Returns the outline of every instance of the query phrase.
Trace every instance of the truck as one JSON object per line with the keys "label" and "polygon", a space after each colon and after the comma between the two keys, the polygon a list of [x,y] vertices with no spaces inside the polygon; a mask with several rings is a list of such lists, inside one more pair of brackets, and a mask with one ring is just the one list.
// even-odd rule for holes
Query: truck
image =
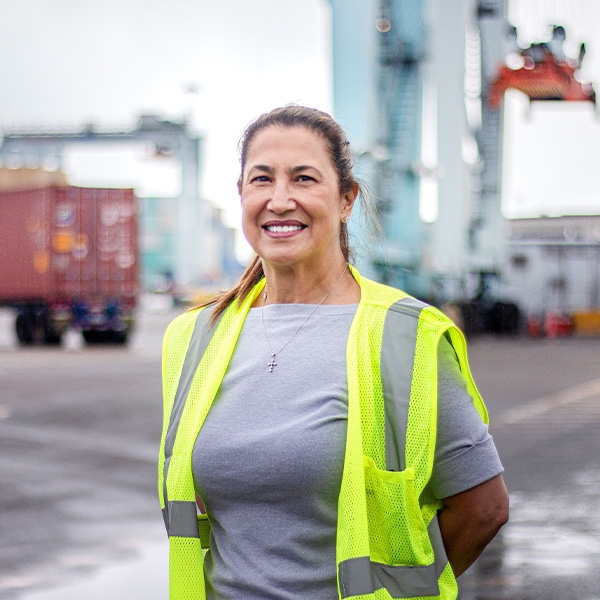
{"label": "truck", "polygon": [[15,334],[20,345],[59,345],[67,329],[79,330],[87,344],[111,343],[126,344],[133,329],[138,293],[138,204],[133,189],[89,188],[66,185],[50,185],[38,188],[0,191],[0,307],[11,309],[15,315]]}

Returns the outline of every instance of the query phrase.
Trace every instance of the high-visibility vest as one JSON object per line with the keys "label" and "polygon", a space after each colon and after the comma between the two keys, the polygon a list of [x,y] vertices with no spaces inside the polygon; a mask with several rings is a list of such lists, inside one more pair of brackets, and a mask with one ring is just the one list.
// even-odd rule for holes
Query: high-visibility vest
{"label": "high-visibility vest", "polygon": [[[369,599],[398,598],[450,600],[457,597],[456,581],[444,549],[436,514],[442,504],[427,492],[426,485],[432,473],[437,425],[437,346],[442,335],[447,335],[456,351],[467,388],[482,419],[487,423],[487,412],[469,371],[464,338],[458,328],[442,313],[396,289],[361,278],[356,268],[351,270],[361,289],[361,299],[349,333],[347,348],[348,420],[346,449],[338,509],[336,553],[339,598]],[[192,470],[192,450],[198,434],[224,376],[247,313],[264,286],[264,280],[258,283],[243,303],[232,303],[213,327],[209,326],[210,308],[187,312],[173,321],[166,332],[163,347],[164,424],[159,460],[159,496],[170,543],[170,600],[205,599],[203,561],[209,542],[210,525],[206,515],[197,515]]]}

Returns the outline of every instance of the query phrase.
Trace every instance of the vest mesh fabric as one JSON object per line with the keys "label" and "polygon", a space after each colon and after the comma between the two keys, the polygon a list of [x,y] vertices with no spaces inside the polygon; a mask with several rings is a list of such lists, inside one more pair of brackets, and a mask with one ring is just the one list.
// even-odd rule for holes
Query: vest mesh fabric
{"label": "vest mesh fabric", "polygon": [[[163,394],[164,400],[163,433],[159,458],[159,497],[163,510],[167,500],[175,500],[172,497],[168,499],[164,497],[164,488],[165,440],[170,420],[176,393],[189,343],[194,329],[196,314],[188,313],[173,321],[166,332],[163,345]],[[193,598],[204,599],[204,583],[202,571],[202,552],[199,546],[199,539],[195,538],[179,537],[171,536],[169,540],[169,598]],[[178,342],[169,347],[169,339],[174,339]],[[170,464],[169,472],[176,471]]]}
{"label": "vest mesh fabric", "polygon": [[[171,321],[164,338],[163,345],[162,377],[163,395],[163,427],[158,466],[159,478],[159,497],[161,508],[165,508],[165,500],[163,496],[163,479],[165,441],[174,401],[185,357],[194,328],[195,316],[189,313]],[[178,343],[170,346],[169,339],[176,339]]]}
{"label": "vest mesh fabric", "polygon": [[[383,310],[375,310],[365,305],[364,298],[370,295],[370,290],[366,290],[362,280],[363,294],[350,332],[347,352],[348,374],[348,427],[343,476],[338,506],[337,564],[348,559],[370,555],[368,511],[373,511],[373,503],[367,500],[368,495],[360,490],[365,490],[365,466],[364,455],[371,455],[378,465],[384,469],[385,453],[381,434],[383,430],[383,395],[378,366],[385,315],[385,308],[403,295],[396,289],[390,298],[381,298]],[[345,590],[341,589],[342,595],[346,595]]]}
{"label": "vest mesh fabric", "polygon": [[[408,418],[406,445],[406,464],[412,467],[416,473],[415,491],[420,497],[432,472],[437,428],[437,361],[431,359],[431,353],[436,351],[439,339],[450,323],[433,309],[427,308],[422,311],[418,325],[414,367]],[[424,521],[428,524],[441,504],[435,500],[432,504],[424,504],[422,508]]]}
{"label": "vest mesh fabric", "polygon": [[467,390],[473,399],[474,405],[482,419],[484,423],[489,424],[489,417],[488,412],[474,381],[469,367],[466,346],[466,342],[463,334],[456,326],[452,326],[448,331],[452,341],[453,346],[457,354],[462,373],[467,383]]}
{"label": "vest mesh fabric", "polygon": [[204,600],[206,596],[203,571],[203,551],[200,547],[199,539],[170,536],[169,541],[169,598],[176,599]]}

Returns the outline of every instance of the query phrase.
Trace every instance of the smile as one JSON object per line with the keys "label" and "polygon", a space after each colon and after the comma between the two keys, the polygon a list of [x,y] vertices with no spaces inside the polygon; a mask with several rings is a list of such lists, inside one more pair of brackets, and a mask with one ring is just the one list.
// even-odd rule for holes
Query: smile
{"label": "smile", "polygon": [[299,231],[305,228],[305,226],[299,225],[272,225],[263,227],[268,231],[274,233],[286,233],[290,232]]}

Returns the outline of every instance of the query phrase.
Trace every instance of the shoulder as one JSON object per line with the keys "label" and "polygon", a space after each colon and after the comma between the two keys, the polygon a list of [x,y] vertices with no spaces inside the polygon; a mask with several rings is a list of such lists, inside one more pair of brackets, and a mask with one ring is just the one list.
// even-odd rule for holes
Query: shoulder
{"label": "shoulder", "polygon": [[169,347],[182,344],[187,346],[195,328],[200,325],[205,325],[208,329],[211,312],[210,306],[187,311],[177,316],[170,322],[165,331],[163,343],[163,351],[166,352]]}
{"label": "shoulder", "polygon": [[363,294],[363,300],[365,305],[373,307],[380,307],[394,314],[403,315],[410,318],[419,319],[421,318],[432,325],[447,326],[452,324],[451,320],[437,308],[412,296],[401,290],[366,278],[360,278],[360,284]]}
{"label": "shoulder", "polygon": [[403,298],[408,297],[408,295],[400,289],[389,286],[361,276],[355,269],[353,273],[357,280],[361,289],[361,300],[365,305],[376,306],[389,306]]}

